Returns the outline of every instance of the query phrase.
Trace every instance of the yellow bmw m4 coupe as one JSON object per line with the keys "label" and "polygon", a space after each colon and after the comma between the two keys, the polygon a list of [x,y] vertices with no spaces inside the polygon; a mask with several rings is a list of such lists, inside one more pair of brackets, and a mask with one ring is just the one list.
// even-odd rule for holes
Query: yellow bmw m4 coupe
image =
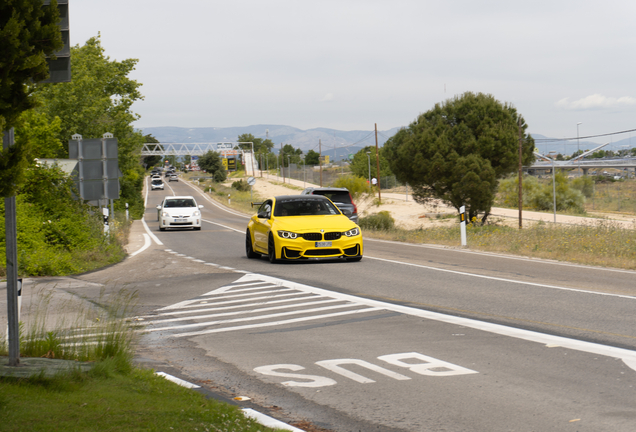
{"label": "yellow bmw m4 coupe", "polygon": [[339,210],[328,198],[318,195],[292,195],[272,197],[261,203],[253,203],[253,206],[258,206],[258,211],[250,220],[247,227],[245,243],[247,258],[256,258],[266,254],[270,262],[274,263],[280,260],[292,260],[318,258],[341,258],[351,261],[361,261],[363,254],[363,241],[360,228]]}

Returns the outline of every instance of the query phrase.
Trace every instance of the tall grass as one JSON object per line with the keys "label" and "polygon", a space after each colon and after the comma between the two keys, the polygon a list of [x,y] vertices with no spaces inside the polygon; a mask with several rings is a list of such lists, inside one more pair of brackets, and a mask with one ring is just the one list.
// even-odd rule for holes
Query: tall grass
{"label": "tall grass", "polygon": [[[467,245],[469,249],[512,254],[565,261],[587,265],[593,265],[636,270],[636,226],[632,229],[625,228],[610,221],[604,220],[600,222],[583,225],[560,225],[537,223],[521,229],[495,224],[481,226],[469,224],[467,228]],[[362,234],[367,237],[418,243],[437,244],[460,247],[460,227],[458,223],[448,226],[437,226],[423,229],[409,230],[397,228],[386,230],[365,229]]]}
{"label": "tall grass", "polygon": [[[128,370],[132,367],[134,326],[128,319],[133,315],[137,296],[136,292],[125,289],[109,294],[102,290],[99,299],[93,302],[81,301],[71,297],[60,299],[60,295],[54,295],[54,289],[44,288],[34,292],[34,299],[24,315],[25,321],[20,322],[20,354],[24,357],[41,357],[82,361],[99,361],[109,359],[117,364],[118,369]],[[8,355],[6,341],[3,334],[0,343],[0,355]]]}

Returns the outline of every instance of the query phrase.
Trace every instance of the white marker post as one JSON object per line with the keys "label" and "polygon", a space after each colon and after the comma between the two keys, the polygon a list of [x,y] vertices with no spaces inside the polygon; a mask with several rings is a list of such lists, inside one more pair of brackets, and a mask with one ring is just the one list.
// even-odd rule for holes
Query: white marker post
{"label": "white marker post", "polygon": [[466,223],[465,206],[461,206],[463,207],[460,207],[460,220],[461,242],[461,246],[463,247],[467,246],[466,235]]}

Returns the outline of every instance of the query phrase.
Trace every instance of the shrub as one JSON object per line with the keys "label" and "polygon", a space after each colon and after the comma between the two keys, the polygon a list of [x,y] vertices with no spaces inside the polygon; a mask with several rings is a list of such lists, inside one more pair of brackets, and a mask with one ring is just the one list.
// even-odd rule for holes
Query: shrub
{"label": "shrub", "polygon": [[381,230],[390,230],[394,228],[395,224],[395,220],[388,211],[381,211],[381,212],[360,218],[359,222],[359,226],[364,229]]}
{"label": "shrub", "polygon": [[354,201],[357,201],[360,196],[366,193],[370,192],[369,186],[366,179],[353,175],[349,175],[340,177],[334,182],[333,187],[343,187],[348,189]]}
{"label": "shrub", "polygon": [[246,192],[250,190],[250,186],[249,185],[245,180],[241,179],[241,180],[233,182],[231,187],[239,191]]}

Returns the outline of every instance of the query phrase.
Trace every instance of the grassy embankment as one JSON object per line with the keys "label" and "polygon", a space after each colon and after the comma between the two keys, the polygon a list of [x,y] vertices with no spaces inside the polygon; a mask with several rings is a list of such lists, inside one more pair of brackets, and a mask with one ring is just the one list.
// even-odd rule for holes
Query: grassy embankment
{"label": "grassy embankment", "polygon": [[[39,292],[39,301],[28,323],[21,324],[21,345],[22,363],[28,362],[28,357],[42,357],[71,360],[66,368],[52,377],[39,372],[27,378],[0,377],[0,431],[87,431],[110,430],[143,431],[272,431],[243,415],[238,408],[215,400],[209,400],[199,393],[179,386],[147,370],[134,367],[132,362],[135,331],[134,323],[128,320],[134,310],[135,293],[123,290],[109,297],[105,296],[86,307],[70,301],[62,305],[56,304],[54,317],[48,316],[50,292]],[[7,355],[6,341],[0,340],[0,355]],[[0,362],[7,363],[6,356]]]}
{"label": "grassy embankment", "polygon": [[[469,225],[467,231],[467,244],[470,249],[565,261],[582,264],[630,269],[636,269],[636,226],[631,229],[622,227],[606,219],[599,222],[591,221],[585,225],[569,225],[538,223],[527,223],[522,230],[508,226],[495,220],[484,226]],[[439,244],[454,247],[460,247],[460,228],[456,218],[450,219],[447,223],[424,229],[409,230],[373,223],[366,224],[362,217],[361,222],[366,237],[417,243]],[[600,213],[619,213],[636,216],[636,180],[620,182],[597,183],[593,197],[586,200],[587,216],[596,217]],[[241,192],[229,187],[202,181],[200,187],[206,191],[211,187],[213,196],[226,204],[227,195],[231,193],[231,207],[248,214],[255,213],[250,204],[250,191]],[[292,190],[297,190],[295,186],[284,184]],[[253,201],[264,198],[254,195]],[[241,178],[239,173],[236,178]]]}

